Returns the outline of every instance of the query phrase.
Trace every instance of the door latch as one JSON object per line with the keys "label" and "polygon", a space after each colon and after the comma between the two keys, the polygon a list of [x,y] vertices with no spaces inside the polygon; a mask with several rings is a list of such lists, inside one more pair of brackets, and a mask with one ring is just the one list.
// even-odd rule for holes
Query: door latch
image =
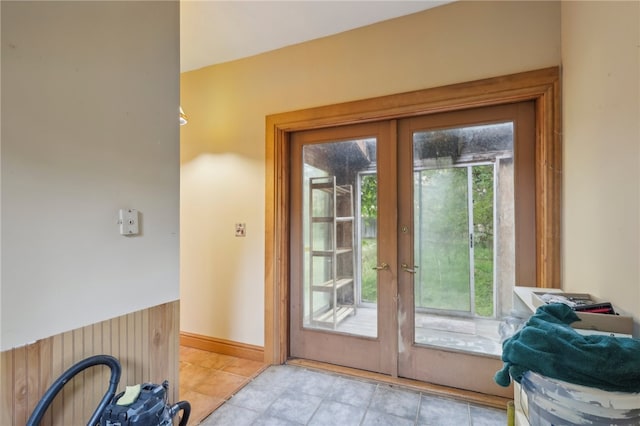
{"label": "door latch", "polygon": [[384,262],[379,265],[372,268],[374,270],[387,270],[389,269],[389,265],[386,263]]}
{"label": "door latch", "polygon": [[413,268],[410,268],[406,263],[402,263],[401,266],[402,269],[407,272],[414,274],[418,271],[415,270],[419,267],[414,265]]}

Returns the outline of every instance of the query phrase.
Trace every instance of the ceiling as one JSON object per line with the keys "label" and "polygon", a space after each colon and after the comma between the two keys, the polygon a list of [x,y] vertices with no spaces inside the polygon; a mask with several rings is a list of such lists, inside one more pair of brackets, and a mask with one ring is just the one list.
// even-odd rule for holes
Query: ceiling
{"label": "ceiling", "polygon": [[180,23],[181,71],[185,72],[211,65],[234,60],[306,41],[323,37],[386,20],[432,8],[452,1],[420,0],[375,1],[365,0],[348,1],[328,0],[321,1],[301,0],[296,1],[192,0],[180,0]]}

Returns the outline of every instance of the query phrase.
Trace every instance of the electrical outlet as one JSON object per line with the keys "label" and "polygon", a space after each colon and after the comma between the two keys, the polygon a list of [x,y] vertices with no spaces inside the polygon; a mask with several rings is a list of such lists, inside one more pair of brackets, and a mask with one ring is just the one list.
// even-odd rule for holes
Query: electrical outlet
{"label": "electrical outlet", "polygon": [[236,223],[235,226],[235,236],[238,237],[245,237],[246,235],[246,224],[244,223]]}
{"label": "electrical outlet", "polygon": [[139,215],[137,209],[119,209],[119,218],[118,222],[120,226],[120,234],[127,236],[139,235]]}

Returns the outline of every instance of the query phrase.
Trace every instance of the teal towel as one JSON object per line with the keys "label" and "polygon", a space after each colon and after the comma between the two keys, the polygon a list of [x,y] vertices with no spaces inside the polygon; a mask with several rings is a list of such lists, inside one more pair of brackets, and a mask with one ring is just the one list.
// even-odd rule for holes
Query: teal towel
{"label": "teal towel", "polygon": [[602,335],[581,335],[570,327],[571,322],[580,321],[574,311],[566,305],[557,303],[540,306],[520,331],[504,342],[502,357],[505,366],[496,373],[494,379],[496,383],[502,386],[508,386],[512,378],[519,382],[525,372],[529,370],[548,377],[575,384],[598,388],[607,391],[640,392],[640,340]]}

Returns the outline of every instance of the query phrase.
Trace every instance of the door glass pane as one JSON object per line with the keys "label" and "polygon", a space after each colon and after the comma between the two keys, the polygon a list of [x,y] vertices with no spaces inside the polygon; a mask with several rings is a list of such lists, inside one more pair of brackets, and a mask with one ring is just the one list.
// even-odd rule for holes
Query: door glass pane
{"label": "door glass pane", "polygon": [[500,300],[511,296],[515,277],[513,171],[513,122],[496,124],[414,132],[413,139],[414,179],[413,200],[414,260],[415,342],[424,344],[495,355],[502,352],[497,326],[509,307]]}
{"label": "door glass pane", "polygon": [[419,170],[414,171],[415,187],[414,220],[416,280],[415,278],[416,307],[467,312],[471,311],[470,299],[471,295],[469,275],[469,236],[467,191],[468,187],[467,168],[443,168],[445,169]]}
{"label": "door glass pane", "polygon": [[376,265],[377,239],[376,225],[377,213],[376,139],[359,139],[355,140],[304,145],[303,150],[303,237],[304,241],[303,272],[303,327],[328,330],[372,337],[377,336],[377,277],[372,269]]}

